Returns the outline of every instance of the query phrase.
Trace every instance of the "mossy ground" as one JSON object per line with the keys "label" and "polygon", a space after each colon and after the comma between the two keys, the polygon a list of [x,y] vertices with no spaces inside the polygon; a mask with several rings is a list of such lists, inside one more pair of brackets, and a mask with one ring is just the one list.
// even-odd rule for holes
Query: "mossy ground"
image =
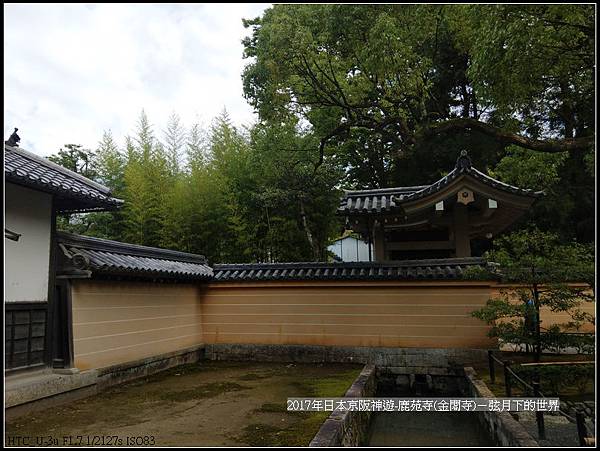
{"label": "mossy ground", "polygon": [[341,397],[361,371],[362,365],[330,364],[298,364],[209,361],[176,367],[148,377],[117,386],[89,398],[22,417],[6,423],[5,439],[11,436],[47,437],[82,436],[155,436],[155,445],[178,446],[298,446],[307,445],[329,413],[287,412],[287,397]]}
{"label": "mossy ground", "polygon": [[183,390],[177,390],[167,391],[160,393],[159,398],[160,400],[176,402],[184,402],[189,400],[213,397],[223,393],[248,389],[249,387],[229,382],[216,382],[212,383],[199,385],[191,389]]}
{"label": "mossy ground", "polygon": [[[307,446],[329,414],[329,412],[288,412],[285,400],[281,403],[266,403],[254,411],[258,414],[274,413],[281,421],[274,426],[266,423],[251,423],[244,428],[243,433],[236,437],[236,440],[254,446]],[[298,394],[289,397],[299,396],[310,397],[342,397],[360,371],[360,367],[354,369],[329,374],[319,378],[305,378],[297,380],[290,380],[290,384]],[[262,416],[268,418],[266,414]]]}

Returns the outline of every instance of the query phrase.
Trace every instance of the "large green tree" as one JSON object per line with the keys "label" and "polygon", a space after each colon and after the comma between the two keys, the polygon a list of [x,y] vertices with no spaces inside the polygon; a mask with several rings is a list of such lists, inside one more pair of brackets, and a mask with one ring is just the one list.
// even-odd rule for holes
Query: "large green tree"
{"label": "large green tree", "polygon": [[[49,156],[50,160],[86,177],[101,183],[110,188],[113,196],[120,197],[124,190],[124,161],[123,156],[119,151],[110,131],[105,131],[97,149],[93,151],[76,144],[66,144],[57,154]],[[122,224],[122,215],[120,211],[112,211],[110,212],[94,212],[82,214],[76,213],[60,215],[57,219],[57,226],[62,230],[74,233],[112,239],[121,237],[123,231]]]}
{"label": "large green tree", "polygon": [[[581,167],[593,167],[594,120],[594,9],[592,5],[275,5],[258,18],[244,21],[253,34],[243,42],[249,63],[243,74],[245,96],[261,117],[262,123],[272,126],[295,119],[307,124],[309,132],[316,141],[311,158],[315,168],[327,161],[344,171],[343,184],[349,187],[377,187],[432,183],[452,166],[460,150],[468,149],[476,167],[492,169],[505,157],[526,161],[531,152],[568,155],[560,158],[558,184],[566,199],[561,204],[566,222],[554,222],[556,228],[590,241],[590,213],[593,207],[593,177]],[[511,152],[515,145],[524,152]]]}
{"label": "large green tree", "polygon": [[252,152],[250,164],[256,176],[257,184],[252,196],[247,200],[251,203],[249,210],[253,211],[257,238],[260,243],[263,254],[276,261],[322,261],[326,259],[325,250],[330,238],[336,234],[338,226],[335,217],[340,192],[335,188],[342,173],[327,162],[321,170],[315,173],[311,157],[311,151],[316,143],[313,135],[299,132],[295,123],[288,123],[277,126],[256,126],[252,132]]}
{"label": "large green tree", "polygon": [[91,179],[95,178],[97,176],[97,172],[95,162],[95,154],[92,150],[85,148],[81,145],[77,144],[65,144],[55,155],[51,155],[47,158],[53,162],[58,164],[72,171],[80,174]]}
{"label": "large green tree", "polygon": [[279,5],[267,10],[262,18],[244,21],[254,32],[245,42],[245,56],[255,58],[244,72],[245,95],[265,119],[291,114],[300,115],[310,121],[321,137],[321,147],[336,139],[347,137],[350,131],[361,128],[374,132],[400,149],[416,144],[438,133],[475,131],[490,136],[499,142],[547,152],[588,150],[593,142],[593,120],[594,10],[592,5],[515,6],[507,5]]}

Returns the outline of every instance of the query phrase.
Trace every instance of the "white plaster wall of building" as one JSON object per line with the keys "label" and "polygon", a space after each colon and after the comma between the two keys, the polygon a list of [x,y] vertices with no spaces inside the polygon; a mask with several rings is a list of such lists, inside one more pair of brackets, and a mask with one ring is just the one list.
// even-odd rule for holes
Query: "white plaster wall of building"
{"label": "white plaster wall of building", "polygon": [[335,254],[341,262],[352,262],[369,261],[369,251],[368,244],[363,241],[351,236],[349,236],[342,239],[340,239],[328,247],[328,250]]}
{"label": "white plaster wall of building", "polygon": [[5,249],[5,302],[34,302],[47,301],[51,234],[52,196],[48,194],[9,183],[5,184],[5,228],[20,235],[18,242],[4,237]]}

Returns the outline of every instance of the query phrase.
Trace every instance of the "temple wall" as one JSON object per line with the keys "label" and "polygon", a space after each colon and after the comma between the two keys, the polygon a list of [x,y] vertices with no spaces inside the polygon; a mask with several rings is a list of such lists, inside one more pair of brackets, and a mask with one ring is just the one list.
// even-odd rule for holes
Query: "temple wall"
{"label": "temple wall", "polygon": [[202,343],[201,301],[197,286],[192,284],[169,284],[134,282],[73,280],[72,287],[73,338],[75,366],[80,369],[97,368],[145,358],[186,348]]}
{"label": "temple wall", "polygon": [[489,297],[489,285],[485,283],[461,282],[308,282],[245,283],[241,284],[227,283],[211,284],[203,292],[203,334],[205,343],[278,344],[294,344],[348,346],[450,348],[486,348],[494,344],[486,335],[488,328],[484,323],[470,316],[470,312],[483,306]]}
{"label": "temple wall", "polygon": [[[128,362],[204,344],[209,345],[249,344],[256,345],[320,345],[340,347],[433,348],[454,349],[484,349],[496,346],[495,341],[487,337],[488,326],[469,314],[484,305],[490,296],[498,293],[499,288],[487,282],[445,281],[422,281],[404,282],[382,281],[361,282],[353,281],[294,281],[194,284],[168,284],[133,282],[74,280],[72,286],[73,330],[75,366],[81,369],[96,368]],[[547,324],[564,321],[562,316],[544,310],[542,320]],[[593,305],[588,305],[589,311],[593,312]]]}

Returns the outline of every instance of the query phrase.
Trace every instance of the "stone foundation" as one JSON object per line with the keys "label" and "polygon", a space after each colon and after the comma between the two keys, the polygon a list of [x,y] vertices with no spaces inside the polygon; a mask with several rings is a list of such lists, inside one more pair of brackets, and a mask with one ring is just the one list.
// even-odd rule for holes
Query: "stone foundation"
{"label": "stone foundation", "polygon": [[182,364],[198,362],[204,358],[204,347],[194,347],[124,364],[80,372],[75,371],[71,374],[58,374],[49,369],[30,374],[15,375],[5,380],[5,418],[11,419],[51,407],[75,401],[93,395],[112,386],[150,375]]}
{"label": "stone foundation", "polygon": [[[490,435],[496,442],[498,446],[524,447],[539,446],[538,442],[528,433],[526,429],[507,412],[494,412],[482,411],[477,413],[480,423],[485,427]],[[464,394],[469,397],[486,398],[495,398],[493,392],[488,388],[484,382],[477,378],[476,372],[472,368],[468,367],[464,369],[466,378],[468,382],[468,391]]]}
{"label": "stone foundation", "polygon": [[[370,423],[372,412],[366,411],[334,411],[325,421],[309,445],[313,447],[338,446],[360,446],[364,445],[368,437]],[[376,368],[372,365],[366,365],[344,396],[345,398],[374,397],[377,387],[377,383]]]}
{"label": "stone foundation", "polygon": [[487,350],[482,349],[400,348],[372,347],[349,347],[305,345],[262,345],[240,344],[206,344],[206,358],[213,360],[242,360],[311,363],[357,363],[372,364],[378,367],[395,368],[398,374],[452,374],[453,368],[461,368],[474,363],[487,361]]}

